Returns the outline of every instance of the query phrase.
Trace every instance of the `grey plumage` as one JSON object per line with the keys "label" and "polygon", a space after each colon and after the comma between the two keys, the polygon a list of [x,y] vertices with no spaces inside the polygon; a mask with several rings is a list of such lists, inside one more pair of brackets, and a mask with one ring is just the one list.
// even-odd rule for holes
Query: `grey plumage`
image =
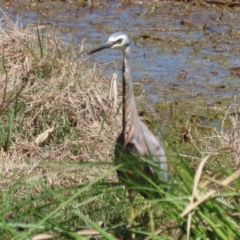
{"label": "grey plumage", "polygon": [[[156,193],[151,192],[148,187],[150,183],[145,176],[151,179],[155,183],[166,182],[168,179],[167,168],[167,162],[164,149],[161,143],[158,139],[147,127],[141,120],[137,112],[133,91],[131,67],[132,65],[132,53],[131,42],[129,38],[125,33],[118,32],[111,35],[106,43],[96,49],[91,51],[89,54],[108,48],[121,50],[123,55],[122,78],[123,93],[122,102],[123,106],[122,117],[122,131],[117,139],[115,149],[115,164],[124,164],[124,167],[117,172],[120,180],[125,184],[128,189],[137,190],[145,197],[156,196]],[[142,189],[138,189],[140,185]]]}

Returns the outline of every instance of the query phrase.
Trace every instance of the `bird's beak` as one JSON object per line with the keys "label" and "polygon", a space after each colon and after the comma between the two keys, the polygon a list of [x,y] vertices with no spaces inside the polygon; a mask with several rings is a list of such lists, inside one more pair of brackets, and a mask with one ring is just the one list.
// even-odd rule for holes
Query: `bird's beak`
{"label": "bird's beak", "polygon": [[101,46],[97,48],[92,50],[93,51],[88,52],[89,55],[102,50],[105,49],[111,48],[115,43],[116,42],[107,42]]}

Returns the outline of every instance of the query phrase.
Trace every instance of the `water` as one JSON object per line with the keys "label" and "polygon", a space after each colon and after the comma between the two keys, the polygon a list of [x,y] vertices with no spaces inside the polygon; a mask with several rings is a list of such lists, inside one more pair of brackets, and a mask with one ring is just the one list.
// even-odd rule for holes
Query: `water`
{"label": "water", "polygon": [[[15,6],[2,7],[3,11],[15,21],[20,18],[19,24],[24,26],[35,23],[54,26],[60,30],[62,38],[66,41],[73,41],[80,42],[84,40],[86,50],[89,50],[106,41],[111,33],[121,31],[128,33],[133,40],[133,53],[134,57],[133,70],[134,82],[140,82],[147,94],[148,99],[154,102],[163,101],[186,101],[193,98],[205,98],[207,103],[229,98],[236,94],[238,101],[240,77],[231,74],[228,68],[240,66],[238,32],[240,28],[240,13],[231,9],[227,13],[219,9],[199,9],[195,7],[189,9],[183,5],[163,5],[155,10],[143,5],[137,5],[119,6],[119,1],[111,1],[99,8],[85,8],[72,4],[67,4],[52,2],[36,5],[33,11]],[[121,54],[117,51],[106,50],[91,56],[90,60],[102,63],[116,62],[106,69],[110,74],[117,72],[121,79]],[[182,25],[183,18],[189,20],[195,26]],[[103,64],[102,69],[107,67]]]}

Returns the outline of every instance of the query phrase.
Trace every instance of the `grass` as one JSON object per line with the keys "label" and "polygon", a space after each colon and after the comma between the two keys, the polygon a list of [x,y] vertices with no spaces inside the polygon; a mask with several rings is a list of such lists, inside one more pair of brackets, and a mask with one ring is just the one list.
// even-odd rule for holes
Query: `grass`
{"label": "grass", "polygon": [[[125,188],[117,181],[116,170],[122,166],[112,166],[112,151],[115,140],[121,128],[121,111],[117,112],[116,100],[120,104],[121,98],[117,97],[115,87],[109,88],[112,77],[100,74],[96,65],[90,66],[89,61],[82,58],[82,44],[66,44],[57,38],[54,30],[48,29],[47,34],[38,28],[21,29],[6,17],[1,20],[0,41],[2,48],[0,67],[0,144],[1,148],[0,157],[1,166],[0,175],[0,239],[84,239],[129,239],[132,231],[136,231],[136,239],[238,239],[240,234],[239,223],[240,212],[239,201],[239,155],[238,142],[239,131],[238,110],[236,106],[225,109],[213,109],[213,112],[220,112],[222,127],[219,132],[210,127],[203,131],[196,122],[190,121],[183,111],[178,111],[178,106],[163,103],[157,106],[157,112],[170,111],[172,116],[165,122],[164,137],[168,158],[170,179],[166,192],[162,186],[152,185],[155,191],[164,193],[164,198],[148,200],[136,195],[134,204],[136,213],[135,226],[131,229],[127,226],[128,204]],[[160,117],[156,114],[148,118],[151,128],[158,132],[160,128],[153,123]],[[76,56],[80,56],[76,62]]]}

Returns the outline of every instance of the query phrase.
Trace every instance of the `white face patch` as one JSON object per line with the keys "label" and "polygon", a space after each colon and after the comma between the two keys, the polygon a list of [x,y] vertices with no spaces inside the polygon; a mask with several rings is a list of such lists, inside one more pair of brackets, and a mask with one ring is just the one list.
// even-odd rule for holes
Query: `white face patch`
{"label": "white face patch", "polygon": [[111,48],[113,49],[117,48],[121,49],[125,49],[125,45],[126,46],[130,44],[130,41],[127,35],[123,33],[117,33],[113,34],[109,37],[108,42],[115,43]]}

